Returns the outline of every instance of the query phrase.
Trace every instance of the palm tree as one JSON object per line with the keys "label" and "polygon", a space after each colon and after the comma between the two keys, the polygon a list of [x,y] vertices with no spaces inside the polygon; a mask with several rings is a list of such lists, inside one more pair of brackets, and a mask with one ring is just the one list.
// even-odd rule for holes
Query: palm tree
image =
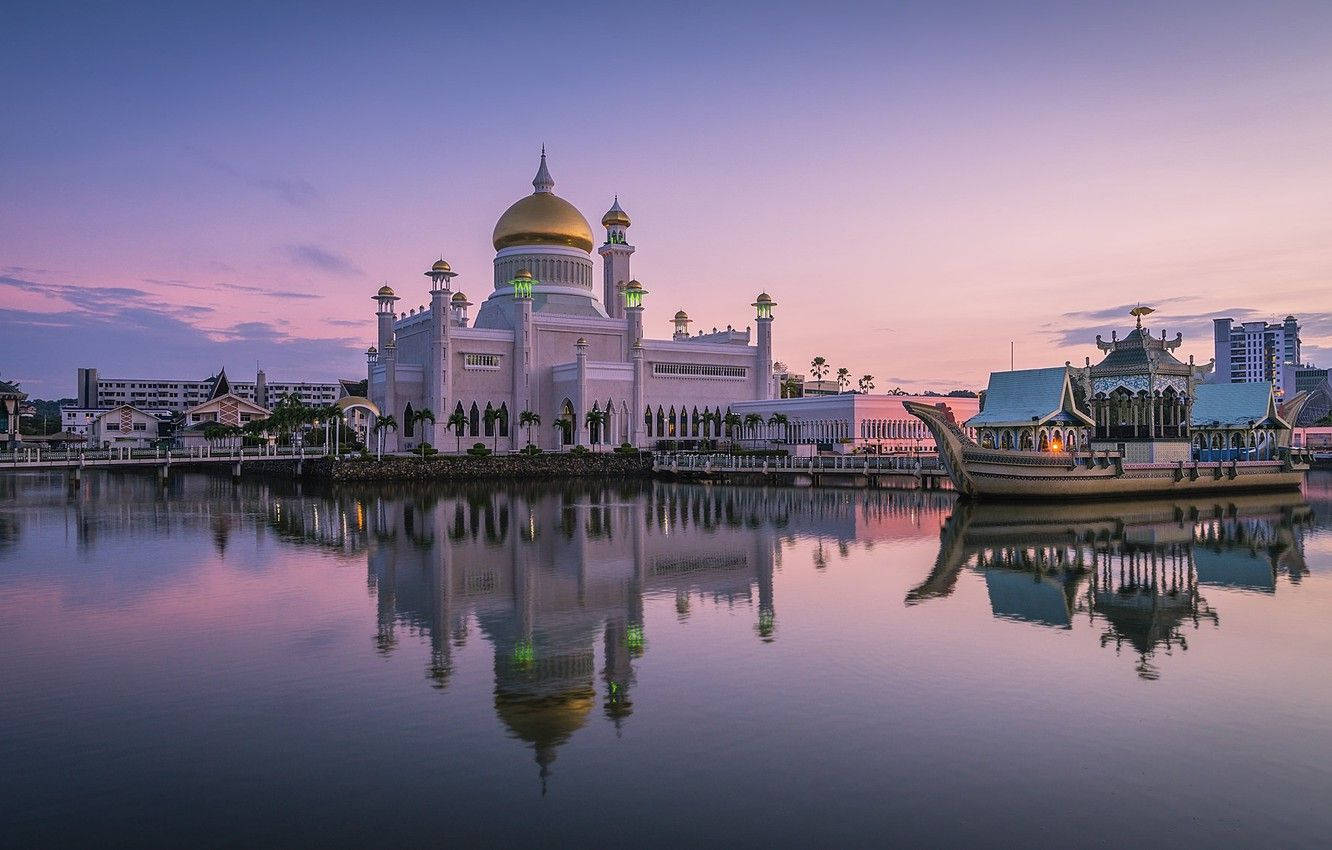
{"label": "palm tree", "polygon": [[461,453],[461,438],[468,424],[468,419],[464,412],[460,409],[455,409],[454,413],[448,418],[446,423],[449,428],[453,430],[456,440],[456,452]]}
{"label": "palm tree", "polygon": [[768,420],[768,425],[774,427],[783,427],[784,441],[789,441],[789,419],[785,414],[779,413],[773,413]]}
{"label": "palm tree", "polygon": [[840,392],[850,385],[849,369],[842,367],[837,370],[836,376]]}
{"label": "palm tree", "polygon": [[781,398],[793,398],[797,397],[801,391],[802,387],[801,383],[793,378],[788,378],[782,382],[781,389]]}
{"label": "palm tree", "polygon": [[426,455],[425,450],[427,442],[424,438],[424,425],[428,422],[432,425],[436,423],[436,418],[433,412],[428,408],[423,407],[412,412],[413,425],[414,424],[422,427],[422,434],[423,438],[420,443],[421,454],[423,461]]}
{"label": "palm tree", "polygon": [[867,393],[875,387],[874,382],[874,375],[866,374],[861,377],[858,382],[859,388],[862,393]]}
{"label": "palm tree", "polygon": [[729,412],[722,417],[722,421],[727,431],[727,435],[734,438],[737,430],[741,427],[743,420],[738,414]]}
{"label": "palm tree", "polygon": [[559,429],[560,435],[557,440],[561,447],[573,441],[574,421],[571,416],[565,415],[561,415],[551,423],[554,428]]}
{"label": "palm tree", "polygon": [[764,418],[759,414],[751,412],[745,415],[743,422],[744,428],[749,432],[751,439],[757,428],[764,424]]}
{"label": "palm tree", "polygon": [[483,414],[483,419],[487,430],[490,430],[492,435],[492,451],[497,451],[498,427],[497,429],[496,424],[501,417],[500,413],[488,404],[486,409]]}
{"label": "palm tree", "polygon": [[696,423],[701,422],[707,432],[712,433],[715,426],[719,424],[719,416],[710,409],[705,409],[703,413],[698,418]]}
{"label": "palm tree", "polygon": [[829,368],[825,357],[817,356],[811,361],[810,375],[817,380],[821,380],[827,375]]}
{"label": "palm tree", "polygon": [[595,407],[586,413],[586,423],[590,433],[590,436],[600,434],[600,430],[607,420],[607,413]]}
{"label": "palm tree", "polygon": [[532,444],[532,427],[541,425],[541,417],[535,412],[528,410],[523,410],[519,416],[519,426],[527,429],[528,439],[528,445]]}
{"label": "palm tree", "polygon": [[385,431],[390,430],[397,431],[397,426],[396,418],[392,415],[377,417],[374,426],[374,430],[377,434],[378,440],[377,446],[378,450],[378,457],[382,459],[385,437]]}

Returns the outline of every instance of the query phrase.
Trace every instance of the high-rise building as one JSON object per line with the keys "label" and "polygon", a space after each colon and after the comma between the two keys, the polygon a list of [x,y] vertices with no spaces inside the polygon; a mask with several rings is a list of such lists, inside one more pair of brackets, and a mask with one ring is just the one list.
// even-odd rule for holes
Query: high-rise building
{"label": "high-rise building", "polygon": [[1294,392],[1294,371],[1300,363],[1300,328],[1295,317],[1287,315],[1281,323],[1271,323],[1260,321],[1237,323],[1231,318],[1214,319],[1215,381],[1237,383],[1268,381],[1273,382],[1278,397]]}

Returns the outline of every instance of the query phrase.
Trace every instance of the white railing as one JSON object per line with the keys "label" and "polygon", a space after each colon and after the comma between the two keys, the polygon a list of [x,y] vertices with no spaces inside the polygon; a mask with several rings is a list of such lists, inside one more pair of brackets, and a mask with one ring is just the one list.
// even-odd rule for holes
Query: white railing
{"label": "white railing", "polygon": [[[231,462],[250,460],[305,458],[307,454],[304,447],[253,446],[249,447],[219,447],[206,445],[180,449],[137,449],[125,446],[100,449],[72,449],[68,450],[34,447],[23,447],[10,452],[0,453],[0,467],[58,467],[80,465],[109,465],[130,464],[147,465],[176,462]],[[310,457],[323,455],[321,451],[311,452]]]}
{"label": "white railing", "polygon": [[804,457],[709,453],[691,453],[659,452],[654,454],[654,465],[661,470],[762,472],[785,471],[842,472],[849,474],[875,472],[932,473],[943,471],[936,456],[915,457],[911,456],[841,455]]}

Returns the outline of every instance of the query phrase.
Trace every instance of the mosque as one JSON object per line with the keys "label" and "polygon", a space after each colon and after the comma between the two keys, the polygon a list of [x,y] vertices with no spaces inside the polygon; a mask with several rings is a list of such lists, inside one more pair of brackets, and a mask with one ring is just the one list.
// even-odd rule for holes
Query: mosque
{"label": "mosque", "polygon": [[[443,448],[458,436],[466,446],[479,440],[502,449],[518,449],[530,442],[543,448],[631,444],[644,447],[660,439],[716,437],[732,404],[775,397],[771,326],[774,301],[764,292],[751,305],[756,312],[754,327],[691,334],[688,314],[676,312],[670,339],[649,339],[642,324],[647,289],[630,275],[629,217],[616,199],[601,221],[606,237],[596,250],[603,260],[600,288],[595,282],[593,229],[574,205],[556,195],[543,148],[531,195],[514,202],[500,217],[494,229],[493,289],[469,316],[473,303],[453,281],[458,275],[443,258],[429,268],[429,304],[401,312],[398,294],[386,284],[377,293],[378,340],[367,352],[369,397],[382,415],[394,415],[399,427],[385,434],[386,450],[409,450],[424,441]],[[423,408],[434,414],[435,423],[416,419]],[[447,422],[459,416],[465,423],[459,434]]]}

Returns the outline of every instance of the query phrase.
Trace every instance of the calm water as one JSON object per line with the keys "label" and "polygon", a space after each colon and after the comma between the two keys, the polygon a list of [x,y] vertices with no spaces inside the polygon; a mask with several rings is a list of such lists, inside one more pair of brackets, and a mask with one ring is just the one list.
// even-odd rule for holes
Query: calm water
{"label": "calm water", "polygon": [[1332,476],[1316,474],[1303,495],[1012,510],[959,506],[944,494],[710,488],[661,484],[453,490],[324,489],[180,474],[163,491],[150,477],[92,474],[74,495],[55,476],[0,476],[0,841],[6,844],[311,845],[537,844],[950,845],[1198,843],[1325,846],[1332,823]]}

